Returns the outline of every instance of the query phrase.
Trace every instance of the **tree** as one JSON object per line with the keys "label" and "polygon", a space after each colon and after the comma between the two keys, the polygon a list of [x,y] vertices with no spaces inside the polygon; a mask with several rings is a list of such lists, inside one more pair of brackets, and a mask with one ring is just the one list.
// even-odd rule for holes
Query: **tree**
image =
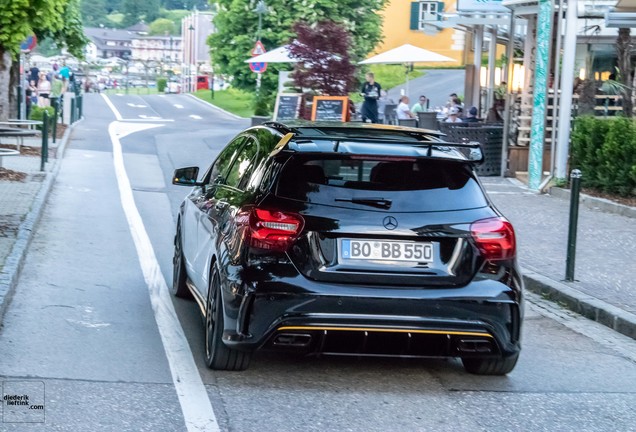
{"label": "tree", "polygon": [[19,63],[13,61],[18,58],[21,42],[26,39],[29,35],[34,34],[40,39],[51,37],[60,46],[66,46],[70,53],[78,57],[83,58],[82,50],[86,42],[82,27],[79,4],[79,0],[13,0],[0,3],[0,121],[16,115],[16,109],[14,89],[19,80]]}
{"label": "tree", "polygon": [[160,18],[149,24],[149,35],[176,35],[176,27],[173,21],[169,19],[164,18]]}
{"label": "tree", "polygon": [[82,0],[81,5],[81,12],[83,24],[88,27],[97,27],[101,24],[105,24],[109,21],[106,17],[107,13],[107,9],[105,0]]}
{"label": "tree", "polygon": [[[292,26],[295,22],[302,21],[311,25],[320,21],[329,20],[342,24],[352,37],[351,54],[353,62],[362,59],[381,41],[381,17],[377,14],[384,6],[386,0],[372,0],[362,3],[358,0],[310,0],[294,2],[283,0],[265,0],[269,11],[262,16],[261,40],[267,49],[272,49],[290,42],[295,36]],[[258,16],[255,11],[256,1],[247,2],[243,0],[219,0],[217,13],[214,19],[217,32],[208,39],[215,71],[222,74],[232,76],[234,86],[245,89],[253,89],[255,85],[255,76],[244,61],[249,58],[257,38]],[[262,91],[271,92],[277,88],[277,70],[288,70],[290,66],[286,64],[270,64],[262,77]]]}
{"label": "tree", "polygon": [[158,18],[160,13],[159,0],[145,0],[141,1],[137,0],[123,0],[121,6],[121,12],[125,15],[122,23],[125,28],[131,26],[142,20],[146,22],[151,22]]}
{"label": "tree", "polygon": [[630,28],[619,28],[617,42],[617,51],[619,76],[619,80],[622,85],[623,112],[626,117],[630,118],[633,116],[632,85],[632,73],[631,54],[632,44],[630,32]]}
{"label": "tree", "polygon": [[348,94],[354,82],[355,66],[350,62],[349,54],[351,39],[344,27],[331,21],[321,21],[314,26],[310,26],[304,23],[296,23],[293,29],[297,36],[295,41],[291,44],[290,51],[293,57],[299,60],[295,65],[292,77],[296,86],[302,88],[309,88],[324,94],[335,96]]}

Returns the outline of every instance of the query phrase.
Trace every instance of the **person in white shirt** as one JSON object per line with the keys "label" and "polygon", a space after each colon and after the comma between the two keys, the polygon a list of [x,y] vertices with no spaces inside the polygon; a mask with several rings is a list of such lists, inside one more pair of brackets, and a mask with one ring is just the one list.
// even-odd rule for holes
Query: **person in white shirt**
{"label": "person in white shirt", "polygon": [[448,118],[444,121],[447,123],[462,123],[462,120],[458,117],[459,115],[459,109],[454,106],[449,109],[448,114]]}
{"label": "person in white shirt", "polygon": [[398,120],[414,119],[415,115],[410,111],[409,106],[409,100],[408,96],[402,96],[396,109],[396,112]]}

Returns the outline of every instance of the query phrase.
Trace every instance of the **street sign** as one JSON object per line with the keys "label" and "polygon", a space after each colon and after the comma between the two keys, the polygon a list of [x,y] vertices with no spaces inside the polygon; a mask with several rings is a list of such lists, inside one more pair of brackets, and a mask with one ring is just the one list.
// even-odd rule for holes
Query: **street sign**
{"label": "street sign", "polygon": [[252,72],[259,73],[263,73],[266,71],[267,67],[267,63],[261,62],[259,63],[249,63],[249,66]]}
{"label": "street sign", "polygon": [[[256,63],[249,63],[250,71],[260,74],[265,72],[267,68],[267,63],[261,62]],[[267,53],[264,46],[259,39],[255,45],[251,53],[253,57]]]}
{"label": "street sign", "polygon": [[266,51],[264,47],[264,46],[260,40],[258,40],[255,45],[251,53],[253,57],[254,56],[261,55],[265,53]]}
{"label": "street sign", "polygon": [[29,36],[20,44],[20,48],[23,53],[28,53],[34,49],[36,47],[37,43],[37,37],[33,34]]}

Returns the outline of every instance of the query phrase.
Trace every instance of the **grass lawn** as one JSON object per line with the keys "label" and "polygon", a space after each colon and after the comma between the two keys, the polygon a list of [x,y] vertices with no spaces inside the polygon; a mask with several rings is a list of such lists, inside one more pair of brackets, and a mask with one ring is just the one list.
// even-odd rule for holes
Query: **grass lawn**
{"label": "grass lawn", "polygon": [[211,99],[211,94],[210,90],[200,90],[194,93],[195,96],[216,106],[241,117],[250,117],[254,114],[253,103],[254,94],[231,88],[227,89],[228,90],[215,91],[214,95],[214,99]]}

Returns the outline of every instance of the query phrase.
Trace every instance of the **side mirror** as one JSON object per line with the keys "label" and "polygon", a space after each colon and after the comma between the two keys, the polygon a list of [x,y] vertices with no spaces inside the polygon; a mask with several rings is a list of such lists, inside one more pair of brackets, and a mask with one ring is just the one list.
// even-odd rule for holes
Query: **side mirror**
{"label": "side mirror", "polygon": [[172,180],[172,184],[176,185],[191,186],[196,186],[200,185],[197,180],[199,169],[198,167],[188,167],[184,168],[180,168],[175,170]]}

